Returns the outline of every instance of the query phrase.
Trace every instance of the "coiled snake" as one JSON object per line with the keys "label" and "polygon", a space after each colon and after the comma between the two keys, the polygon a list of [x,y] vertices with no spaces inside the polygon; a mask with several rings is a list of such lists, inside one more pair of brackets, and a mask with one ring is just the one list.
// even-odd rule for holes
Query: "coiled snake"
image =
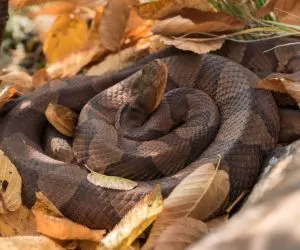
{"label": "coiled snake", "polygon": [[[76,76],[69,79],[51,81],[25,98],[5,116],[0,125],[0,146],[16,166],[22,177],[22,199],[27,206],[33,206],[36,191],[42,191],[59,209],[68,218],[93,228],[110,228],[116,224],[129,209],[159,182],[165,198],[185,176],[206,162],[215,161],[218,154],[222,155],[221,168],[227,171],[230,177],[230,193],[226,202],[232,202],[242,191],[250,189],[255,183],[260,172],[263,151],[275,147],[279,132],[279,117],[277,107],[270,92],[251,88],[259,78],[249,70],[237,63],[217,55],[199,55],[169,49],[143,59],[134,66],[114,74],[108,74],[97,77],[83,76]],[[45,154],[41,140],[43,132],[48,125],[44,112],[50,102],[61,104],[81,113],[77,131],[81,131],[74,141],[75,152],[81,163],[87,161],[90,166],[107,174],[116,174],[137,180],[139,186],[129,191],[116,191],[94,186],[86,180],[87,171],[79,166],[53,159]],[[132,86],[145,86],[157,81],[155,73],[161,70],[161,61],[152,61],[156,58],[162,58],[168,69],[167,93],[160,105],[146,93],[142,98],[136,98],[139,94]],[[143,75],[138,70],[148,62]]]}

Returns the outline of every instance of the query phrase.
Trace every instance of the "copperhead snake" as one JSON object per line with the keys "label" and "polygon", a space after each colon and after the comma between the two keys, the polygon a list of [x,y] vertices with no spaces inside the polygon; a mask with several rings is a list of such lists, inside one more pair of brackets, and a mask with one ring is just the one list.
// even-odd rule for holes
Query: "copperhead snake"
{"label": "copperhead snake", "polygon": [[[223,155],[220,168],[226,170],[230,177],[230,193],[223,207],[235,200],[240,193],[253,187],[260,172],[263,152],[274,147],[277,142],[280,128],[278,111],[274,100],[270,92],[251,88],[259,78],[255,74],[238,63],[217,55],[198,55],[171,48],[146,57],[133,66],[117,73],[91,77],[79,75],[68,79],[52,81],[22,99],[2,120],[0,126],[0,147],[16,166],[22,177],[22,196],[24,204],[30,207],[35,203],[35,192],[42,191],[65,216],[77,222],[93,228],[112,228],[139,200],[159,183],[164,197],[186,176],[206,162],[215,162],[218,154]],[[78,125],[91,140],[80,139],[81,134],[75,141],[77,154],[81,154],[80,161],[86,161],[95,168],[107,174],[117,174],[137,180],[139,186],[129,191],[116,191],[94,186],[86,180],[87,171],[79,166],[54,159],[46,155],[41,141],[42,135],[48,125],[44,112],[50,101],[67,106],[78,112],[83,111]],[[163,61],[168,67],[167,95],[157,109],[153,109],[148,114],[143,108],[132,105],[127,89],[134,83],[142,81],[151,82],[152,72]],[[265,55],[257,64],[252,59],[258,58],[260,53],[250,55],[246,48],[235,51],[239,60],[245,54],[246,62],[254,67],[254,71],[268,73],[277,68],[278,60],[274,51]],[[94,155],[88,153],[98,147],[102,147],[101,157],[96,160]],[[269,48],[275,45],[273,41],[258,44]],[[120,117],[118,128],[114,126],[117,113]],[[141,68],[146,65],[146,76],[141,75]],[[139,138],[129,137],[134,134],[135,128],[139,133]],[[142,122],[137,114],[141,109],[143,114]],[[121,110],[128,110],[127,115],[120,116]],[[224,50],[223,53],[231,54],[232,50]],[[97,131],[98,126],[107,131]],[[293,59],[294,51],[288,55]],[[155,115],[162,115],[160,121]],[[149,123],[145,122],[145,117],[149,118]],[[125,127],[125,135],[120,128]],[[207,132],[198,136],[202,130]],[[251,49],[259,46],[254,44]],[[99,126],[96,120],[101,121]],[[263,66],[262,71],[257,70]],[[174,148],[174,152],[169,149]]]}

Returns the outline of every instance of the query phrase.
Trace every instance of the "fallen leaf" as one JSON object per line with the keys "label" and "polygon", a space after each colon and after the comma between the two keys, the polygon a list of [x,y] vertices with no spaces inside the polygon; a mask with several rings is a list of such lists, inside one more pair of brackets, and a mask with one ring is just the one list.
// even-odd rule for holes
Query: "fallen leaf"
{"label": "fallen leaf", "polygon": [[[1,236],[4,237],[14,236],[29,235],[37,235],[35,223],[35,218],[31,211],[27,208],[25,206],[21,206],[17,211],[12,212],[8,212],[0,215],[0,228]],[[0,247],[1,249],[1,245],[0,243]]]}
{"label": "fallen leaf", "polygon": [[300,72],[296,72],[291,74],[276,73],[272,74],[265,78],[257,82],[255,86],[256,88],[260,88],[270,90],[281,93],[286,93],[292,97],[298,104],[299,108],[300,106]]}
{"label": "fallen leaf", "polygon": [[60,77],[61,78],[69,77],[74,75],[78,73],[81,69],[83,67],[92,61],[92,60],[96,55],[105,54],[103,53],[107,51],[105,49],[100,47],[98,42],[96,41],[89,41],[89,46],[81,51],[75,52],[71,54],[64,59],[53,64],[48,65],[46,69],[47,75],[49,79],[49,80]]}
{"label": "fallen leaf", "polygon": [[0,213],[4,213],[8,211],[15,211],[17,210],[22,206],[21,191],[22,180],[16,168],[11,162],[7,156],[6,156],[2,150],[0,150],[0,166],[1,164],[0,180],[1,188],[0,192],[1,196],[1,203],[0,201],[1,206]]}
{"label": "fallen leaf", "polygon": [[104,8],[101,23],[100,22],[99,32],[101,40],[101,44],[106,48],[112,51],[116,51],[116,50],[120,49],[122,38],[123,38],[130,11],[129,5],[127,0],[111,0],[107,2]]}
{"label": "fallen leaf", "polygon": [[47,15],[43,14],[45,15],[39,15],[34,18],[33,21],[34,30],[37,32],[41,41],[44,41],[45,38],[50,29],[55,22],[57,17],[53,15]]}
{"label": "fallen leaf", "polygon": [[17,89],[13,86],[9,84],[1,84],[0,87],[0,108],[6,103],[10,101],[14,95],[18,93]]}
{"label": "fallen leaf", "polygon": [[22,249],[23,250],[35,250],[33,249],[39,250],[43,249],[52,250],[62,250],[66,249],[64,248],[52,240],[46,237],[42,236],[16,236],[12,237],[1,237],[0,240],[0,249],[18,250]]}
{"label": "fallen leaf", "polygon": [[178,15],[158,22],[153,25],[152,30],[153,34],[168,35],[180,35],[192,33],[207,32],[205,33],[220,32],[239,30],[242,29],[244,26],[243,22],[240,21],[223,13],[216,13],[212,15],[211,13],[203,13],[199,12],[197,18],[185,17]]}
{"label": "fallen leaf", "polygon": [[226,215],[221,215],[223,216],[219,216],[204,222],[206,223],[206,224],[209,230],[210,231],[214,230],[228,222],[228,216]]}
{"label": "fallen leaf", "polygon": [[73,137],[74,133],[77,123],[78,118],[78,114],[69,108],[64,106],[52,103],[51,104],[50,102],[45,111],[45,114],[49,123],[55,127],[59,132],[66,136]]}
{"label": "fallen leaf", "polygon": [[205,54],[211,51],[214,51],[222,47],[224,40],[222,39],[210,41],[200,42],[193,41],[189,41],[182,39],[173,39],[168,37],[162,36],[161,35],[158,39],[164,44],[166,45],[170,45],[174,46],[179,49],[187,51],[191,51],[198,54]]}
{"label": "fallen leaf", "polygon": [[71,220],[64,218],[60,218],[48,215],[41,211],[34,209],[32,211],[36,219],[37,231],[42,234],[56,239],[63,240],[74,240],[72,239],[81,240],[88,240],[97,242],[101,240],[106,230],[92,230],[84,226],[71,221]]}
{"label": "fallen leaf", "polygon": [[206,219],[222,205],[226,198],[229,192],[229,178],[227,173],[223,170],[217,170],[213,163],[207,163],[200,166],[178,184],[171,193],[164,201],[164,209],[152,227],[149,237],[143,248],[144,250],[152,248],[159,236],[165,228],[173,223],[175,219],[186,217],[191,217],[195,219],[202,220]]}
{"label": "fallen leaf", "polygon": [[291,1],[281,0],[267,0],[264,7],[257,12],[259,13],[261,17],[270,12],[273,12],[275,15],[281,22],[294,25],[299,25],[300,2],[293,0],[295,1],[289,0]]}
{"label": "fallen leaf", "polygon": [[182,9],[187,8],[191,8],[203,11],[204,12],[216,12],[212,5],[206,0],[179,0],[175,1],[171,0],[161,0],[151,1],[131,0],[131,3],[134,7],[138,14],[142,17],[146,19],[160,19],[175,13],[177,13]]}
{"label": "fallen leaf", "polygon": [[42,86],[42,85],[48,81],[48,77],[47,72],[45,69],[41,69],[36,71],[35,71],[32,78],[32,83],[34,87],[34,88],[38,88]]}
{"label": "fallen leaf", "polygon": [[155,220],[158,214],[162,211],[163,207],[163,201],[159,185],[153,191],[148,194],[139,202],[135,205],[133,209],[129,211],[108,235],[106,235],[100,243],[99,249],[116,249],[120,250],[127,249],[142,232]]}
{"label": "fallen leaf", "polygon": [[131,190],[137,186],[138,184],[134,181],[124,178],[116,176],[110,176],[95,172],[86,165],[85,164],[86,168],[91,172],[87,175],[87,180],[91,183],[97,186],[99,186],[103,188],[119,190]]}
{"label": "fallen leaf", "polygon": [[129,47],[115,54],[111,54],[106,57],[102,62],[96,65],[95,65],[88,70],[87,75],[100,75],[106,73],[110,72],[109,73],[118,71],[133,64],[138,58],[140,58],[148,53],[148,48],[138,47]]}
{"label": "fallen leaf", "polygon": [[63,59],[74,52],[79,51],[86,47],[89,40],[89,36],[90,34],[87,25],[85,21],[79,17],[72,15],[60,15],[56,20],[49,30],[45,38],[44,43],[43,50],[47,59],[47,63],[53,63]]}
{"label": "fallen leaf", "polygon": [[37,210],[45,213],[48,215],[59,217],[64,217],[62,214],[48,198],[41,192],[37,192],[36,195],[36,200],[34,205],[32,208],[32,210]]}
{"label": "fallen leaf", "polygon": [[25,94],[31,92],[33,89],[32,77],[28,74],[24,72],[13,72],[3,75],[0,76],[0,80],[4,83],[9,84],[9,85],[14,87],[20,93]]}
{"label": "fallen leaf", "polygon": [[202,237],[208,232],[208,228],[206,224],[199,220],[187,217],[183,217],[178,219],[174,220],[172,224],[164,230],[158,238],[154,247],[154,250],[164,249],[165,250],[182,250],[186,249],[189,245],[198,240]]}

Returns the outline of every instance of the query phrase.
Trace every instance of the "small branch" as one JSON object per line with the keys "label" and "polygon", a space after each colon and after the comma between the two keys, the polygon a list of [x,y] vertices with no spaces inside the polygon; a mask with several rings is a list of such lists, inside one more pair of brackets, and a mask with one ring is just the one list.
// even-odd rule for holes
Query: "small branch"
{"label": "small branch", "polygon": [[8,19],[8,0],[0,0],[0,45],[1,45],[3,34],[5,29],[6,23]]}

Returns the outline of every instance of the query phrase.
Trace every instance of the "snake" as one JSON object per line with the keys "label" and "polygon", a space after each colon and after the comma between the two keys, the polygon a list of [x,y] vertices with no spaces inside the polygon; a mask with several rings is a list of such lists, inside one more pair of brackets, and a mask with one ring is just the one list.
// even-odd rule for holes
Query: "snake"
{"label": "snake", "polygon": [[[49,81],[40,88],[21,98],[0,121],[0,147],[16,167],[22,178],[22,199],[25,206],[32,207],[36,199],[36,192],[41,192],[69,219],[92,228],[110,229],[147,194],[159,184],[164,198],[186,177],[205,163],[217,161],[217,156],[221,155],[220,169],[224,170],[229,174],[230,191],[223,205],[224,209],[243,192],[252,188],[259,177],[264,152],[274,147],[277,142],[280,129],[280,120],[276,103],[270,91],[252,88],[262,75],[274,71],[283,71],[279,66],[286,68],[292,67],[294,58],[298,56],[296,50],[289,54],[288,60],[280,61],[278,54],[282,47],[265,54],[261,53],[261,49],[271,47],[281,42],[281,39],[234,47],[229,44],[222,52],[229,58],[214,54],[200,55],[171,47],[145,57],[126,69],[97,76],[78,75],[68,78]],[[41,138],[50,125],[45,116],[45,110],[50,103],[67,106],[80,114],[73,142],[74,153],[76,161],[65,161],[48,156]],[[86,164],[99,172],[110,175],[117,175],[137,181],[137,185],[134,189],[126,191],[107,189],[94,185],[87,180],[88,171],[81,164]],[[251,71],[241,64],[247,64]]]}

